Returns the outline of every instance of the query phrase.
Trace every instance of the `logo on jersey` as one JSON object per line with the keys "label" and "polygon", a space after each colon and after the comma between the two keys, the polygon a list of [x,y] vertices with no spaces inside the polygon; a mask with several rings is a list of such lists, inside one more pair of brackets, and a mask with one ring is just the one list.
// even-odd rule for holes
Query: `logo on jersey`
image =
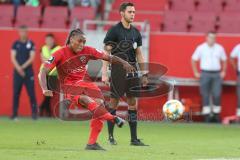
{"label": "logo on jersey", "polygon": [[81,62],[86,64],[87,63],[87,59],[86,56],[81,56],[80,59]]}
{"label": "logo on jersey", "polygon": [[28,49],[32,48],[30,47],[32,46],[30,42],[27,42],[26,47]]}
{"label": "logo on jersey", "polygon": [[56,57],[51,56],[46,62],[49,64],[53,63],[53,62],[55,58]]}
{"label": "logo on jersey", "polygon": [[67,73],[69,74],[73,74],[81,72],[84,72],[86,70],[85,66],[80,66],[78,67],[77,67],[73,69],[67,69]]}

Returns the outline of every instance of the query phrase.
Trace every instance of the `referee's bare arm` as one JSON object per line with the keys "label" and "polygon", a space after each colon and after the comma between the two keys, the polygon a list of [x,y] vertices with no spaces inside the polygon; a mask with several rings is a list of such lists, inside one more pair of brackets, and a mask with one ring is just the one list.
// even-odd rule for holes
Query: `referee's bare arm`
{"label": "referee's bare arm", "polygon": [[136,55],[137,61],[139,64],[140,70],[144,72],[145,70],[146,72],[145,65],[145,60],[142,52],[141,47],[137,47],[136,51]]}

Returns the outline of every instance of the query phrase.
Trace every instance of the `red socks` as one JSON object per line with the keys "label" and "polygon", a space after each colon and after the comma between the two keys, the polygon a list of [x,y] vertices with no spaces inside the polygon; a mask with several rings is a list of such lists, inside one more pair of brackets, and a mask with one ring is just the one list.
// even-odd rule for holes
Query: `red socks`
{"label": "red socks", "polygon": [[91,131],[90,132],[90,136],[88,142],[88,144],[92,144],[96,143],[98,136],[100,133],[103,127],[103,121],[99,119],[92,119],[91,122],[90,127]]}
{"label": "red socks", "polygon": [[92,144],[96,143],[98,136],[100,133],[103,127],[103,120],[114,121],[114,119],[115,117],[107,111],[103,105],[100,105],[95,102],[92,102],[87,106],[89,110],[93,113],[93,115],[92,119],[90,123],[90,136],[88,142],[88,144]]}

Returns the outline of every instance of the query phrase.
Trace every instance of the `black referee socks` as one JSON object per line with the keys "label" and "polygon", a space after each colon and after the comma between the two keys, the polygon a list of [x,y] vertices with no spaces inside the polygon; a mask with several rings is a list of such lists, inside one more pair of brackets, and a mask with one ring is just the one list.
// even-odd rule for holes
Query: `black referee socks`
{"label": "black referee socks", "polygon": [[[115,124],[113,122],[109,121],[107,121],[108,129],[109,137],[113,137],[113,133],[114,127]],[[116,114],[116,109],[109,109],[109,112],[113,115],[115,116]]]}
{"label": "black referee socks", "polygon": [[128,110],[128,112],[129,116],[128,114],[129,122],[131,136],[131,140],[136,140],[137,138],[137,110]]}

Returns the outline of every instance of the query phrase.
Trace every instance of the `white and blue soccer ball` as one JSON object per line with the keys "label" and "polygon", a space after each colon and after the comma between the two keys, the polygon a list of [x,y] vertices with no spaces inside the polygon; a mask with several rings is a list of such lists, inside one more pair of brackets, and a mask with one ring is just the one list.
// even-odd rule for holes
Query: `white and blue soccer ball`
{"label": "white and blue soccer ball", "polygon": [[163,113],[166,119],[170,120],[175,121],[179,119],[183,116],[185,109],[184,105],[179,101],[177,100],[168,100],[163,106]]}

